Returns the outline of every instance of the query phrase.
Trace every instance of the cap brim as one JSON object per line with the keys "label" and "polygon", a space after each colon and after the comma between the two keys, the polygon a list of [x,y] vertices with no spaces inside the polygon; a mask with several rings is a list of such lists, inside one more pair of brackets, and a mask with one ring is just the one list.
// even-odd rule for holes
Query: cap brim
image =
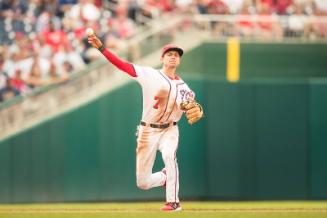
{"label": "cap brim", "polygon": [[168,49],[161,55],[163,56],[165,56],[163,55],[169,51],[177,51],[179,53],[180,57],[183,55],[184,51],[180,48],[176,47],[173,47]]}

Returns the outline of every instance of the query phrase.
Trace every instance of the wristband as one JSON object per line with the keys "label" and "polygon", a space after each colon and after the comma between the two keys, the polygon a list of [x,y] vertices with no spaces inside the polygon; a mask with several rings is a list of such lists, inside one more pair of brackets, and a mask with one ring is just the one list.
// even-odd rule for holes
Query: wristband
{"label": "wristband", "polygon": [[105,48],[104,44],[103,44],[97,49],[102,53],[103,52]]}

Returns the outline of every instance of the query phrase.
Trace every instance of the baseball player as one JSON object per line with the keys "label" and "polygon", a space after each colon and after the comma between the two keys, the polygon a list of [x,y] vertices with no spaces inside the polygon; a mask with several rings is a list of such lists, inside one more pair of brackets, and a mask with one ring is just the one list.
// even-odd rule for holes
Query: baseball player
{"label": "baseball player", "polygon": [[[179,47],[175,45],[169,44],[162,48],[161,59],[163,65],[161,69],[154,69],[150,67],[144,67],[135,65],[121,59],[105,48],[103,44],[92,31],[88,36],[88,41],[92,46],[96,48],[115,66],[128,74],[141,85],[143,97],[143,107],[142,120],[138,126],[137,137],[136,162],[136,170],[137,186],[141,189],[146,190],[155,187],[162,186],[166,188],[166,204],[160,209],[164,211],[178,211],[182,209],[179,200],[179,174],[176,154],[178,146],[179,131],[177,124],[183,113],[185,113],[189,123],[193,124],[203,117],[203,110],[200,104],[196,102],[194,93],[188,86],[176,73],[176,69],[179,65],[184,51]],[[161,152],[165,167],[159,172],[152,172],[157,150]]]}

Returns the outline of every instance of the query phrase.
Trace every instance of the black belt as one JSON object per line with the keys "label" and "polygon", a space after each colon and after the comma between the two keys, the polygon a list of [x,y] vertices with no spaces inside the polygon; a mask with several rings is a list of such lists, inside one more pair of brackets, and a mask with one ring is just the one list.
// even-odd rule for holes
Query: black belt
{"label": "black belt", "polygon": [[146,126],[154,128],[162,128],[160,129],[169,128],[167,127],[177,125],[177,122],[174,122],[162,124],[153,124],[151,123],[149,124],[145,122],[141,121],[140,123],[142,126]]}

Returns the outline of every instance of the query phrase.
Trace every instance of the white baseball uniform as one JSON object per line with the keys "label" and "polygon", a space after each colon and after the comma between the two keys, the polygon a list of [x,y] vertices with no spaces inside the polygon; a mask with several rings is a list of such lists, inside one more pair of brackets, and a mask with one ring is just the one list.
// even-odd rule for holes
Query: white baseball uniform
{"label": "white baseball uniform", "polygon": [[[136,157],[137,161],[136,166],[137,186],[142,189],[148,189],[155,187],[166,185],[166,202],[179,202],[178,191],[179,193],[179,175],[176,154],[178,146],[179,130],[176,124],[180,119],[183,113],[180,107],[180,103],[186,100],[194,100],[194,94],[183,80],[177,77],[173,79],[168,77],[163,71],[147,67],[142,67],[133,65],[137,76],[132,78],[136,80],[142,87],[143,99],[142,125],[138,126]],[[163,160],[165,165],[165,172],[162,171],[154,173],[152,172],[157,150],[161,151]],[[154,128],[153,125],[160,125],[166,124],[167,128]]]}

